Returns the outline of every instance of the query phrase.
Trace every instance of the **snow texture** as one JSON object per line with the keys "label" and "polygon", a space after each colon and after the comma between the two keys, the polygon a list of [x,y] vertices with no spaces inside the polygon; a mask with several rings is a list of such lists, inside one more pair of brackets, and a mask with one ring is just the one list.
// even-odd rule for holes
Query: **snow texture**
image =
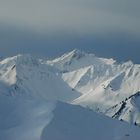
{"label": "snow texture", "polygon": [[140,121],[140,65],[133,64],[131,61],[119,64],[115,60],[97,57],[93,54],[88,54],[74,49],[72,52],[67,53],[60,57],[53,60],[42,60],[29,55],[19,55],[7,58],[0,61],[0,140],[94,140],[136,140],[140,139],[140,135],[139,131]]}

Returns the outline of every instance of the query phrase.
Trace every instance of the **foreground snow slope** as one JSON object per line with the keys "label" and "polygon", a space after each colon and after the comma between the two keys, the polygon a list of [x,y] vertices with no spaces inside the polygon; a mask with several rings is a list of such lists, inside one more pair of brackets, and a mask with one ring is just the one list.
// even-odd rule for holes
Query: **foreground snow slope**
{"label": "foreground snow slope", "polygon": [[126,123],[111,119],[97,114],[92,111],[83,108],[79,106],[69,105],[65,103],[57,102],[51,102],[41,99],[42,100],[32,99],[22,99],[18,97],[13,97],[1,96],[0,99],[0,139],[3,140],[94,140],[92,139],[101,140],[105,139],[110,140],[138,140],[140,137],[139,128],[126,124]]}
{"label": "foreground snow slope", "polygon": [[42,134],[43,129],[47,126],[52,119],[53,117],[52,111],[55,107],[55,103],[48,102],[41,100],[35,100],[37,99],[31,100],[26,100],[18,97],[14,97],[0,96],[0,139],[3,140],[41,140],[40,138]]}
{"label": "foreground snow slope", "polygon": [[49,61],[46,63],[58,69],[62,72],[62,77],[65,82],[67,82],[70,87],[80,92],[82,95],[78,98],[73,101],[74,104],[79,104],[85,107],[89,107],[94,110],[105,114],[111,117],[121,119],[133,123],[137,122],[137,124],[140,124],[140,107],[139,109],[140,104],[137,100],[139,94],[137,94],[140,90],[140,65],[131,63],[131,61],[119,64],[115,60],[96,57],[94,54],[89,54],[82,52],[78,50],[73,50],[73,51],[51,61]]}
{"label": "foreground snow slope", "polygon": [[115,120],[113,120],[104,116],[97,114],[92,111],[83,108],[79,106],[67,105],[63,103],[58,103],[56,108],[54,111],[54,116],[53,120],[44,130],[44,132],[42,136],[42,140],[50,139],[53,140],[94,140],[92,139],[99,140],[133,140],[137,139],[136,140],[140,138],[139,128],[134,126],[129,125],[126,123]]}

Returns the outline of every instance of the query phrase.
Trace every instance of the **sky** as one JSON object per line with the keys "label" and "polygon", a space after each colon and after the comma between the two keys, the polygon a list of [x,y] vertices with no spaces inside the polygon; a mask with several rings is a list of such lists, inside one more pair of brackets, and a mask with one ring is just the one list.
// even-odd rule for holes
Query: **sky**
{"label": "sky", "polygon": [[83,50],[87,52],[94,53],[99,56],[106,57],[112,57],[120,61],[124,61],[131,60],[136,63],[140,63],[139,55],[140,53],[140,27],[139,29],[140,21],[140,0],[73,0],[0,0],[0,56],[8,56],[15,55],[18,53],[30,53],[34,55],[46,57],[55,57],[73,49],[76,48]]}

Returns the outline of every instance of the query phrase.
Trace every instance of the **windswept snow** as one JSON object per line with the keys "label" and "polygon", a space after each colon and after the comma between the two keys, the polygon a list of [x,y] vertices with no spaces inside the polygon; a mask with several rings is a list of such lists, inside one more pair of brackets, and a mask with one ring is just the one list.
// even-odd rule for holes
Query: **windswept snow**
{"label": "windswept snow", "polygon": [[[31,57],[33,56],[27,55],[20,55],[11,58],[7,58],[7,59],[0,62],[0,74],[1,72],[0,79],[0,83],[4,84],[6,86],[7,94],[9,94],[9,96],[18,96],[27,97],[42,98],[48,100],[57,100],[68,101],[68,102],[74,99],[80,95],[80,93],[71,90],[71,88],[64,82],[59,74],[55,74],[55,69],[47,65],[41,64],[38,59]],[[0,93],[3,94],[4,91]]]}
{"label": "windswept snow", "polygon": [[55,103],[43,101],[44,100],[25,100],[14,97],[10,97],[2,96],[0,98],[0,139],[3,140],[41,140],[40,136],[41,137],[43,129],[47,126],[52,119],[53,118],[53,114],[52,111],[53,111],[55,107]]}
{"label": "windswept snow", "polygon": [[7,58],[0,61],[0,140],[76,140],[132,140],[136,140],[140,139],[140,135],[139,131],[140,121],[140,65],[133,64],[131,61],[119,64],[113,59],[100,58],[92,54],[88,54],[78,50],[74,50],[56,59],[47,61],[38,59],[30,55],[19,55]]}
{"label": "windswept snow", "polygon": [[53,120],[44,130],[44,132],[42,136],[42,140],[50,139],[51,140],[94,140],[92,139],[101,140],[134,140],[138,138],[140,138],[139,129],[139,128],[127,124],[116,120],[111,120],[111,119],[101,115],[99,115],[89,110],[83,108],[79,106],[67,105],[63,103],[58,103],[56,108],[54,111],[54,116]]}
{"label": "windswept snow", "polygon": [[[74,104],[78,104],[84,106],[84,107],[88,107],[94,110],[105,114],[109,109],[112,108],[112,113],[115,113],[116,108],[114,106],[118,107],[120,102],[124,101],[131,96],[140,91],[140,65],[138,65],[134,64],[130,61],[124,63],[118,64],[115,60],[111,59],[101,58],[98,57],[93,54],[89,54],[75,50],[51,61],[48,61],[48,63],[63,72],[62,75],[63,80],[72,88],[81,93],[82,95],[78,98],[73,101]],[[124,117],[125,115],[128,116],[128,113],[122,114],[119,118],[129,122],[135,123],[135,120],[138,124],[140,119],[133,119],[133,122],[126,118],[136,118],[135,115],[140,113],[136,106],[132,105],[135,109],[134,113],[130,113],[129,117]],[[108,115],[112,117],[111,115],[107,113],[106,115]]]}
{"label": "windswept snow", "polygon": [[115,63],[115,60],[111,59],[108,59],[98,58],[93,54],[87,54],[76,49],[72,51],[68,53],[67,53],[60,57],[50,61],[47,61],[48,64],[53,66],[64,72],[75,70],[77,69],[91,65],[97,65],[101,64],[99,65],[106,64],[111,64]]}
{"label": "windswept snow", "polygon": [[0,101],[0,139],[3,140],[47,140],[94,140],[92,139],[101,140],[105,139],[110,140],[136,140],[140,137],[139,128],[134,126],[129,125],[123,122],[120,122],[95,113],[91,110],[85,109],[79,106],[69,105],[65,103],[57,102],[53,102],[42,100],[37,100],[33,99],[29,100],[21,99],[15,97],[11,97],[1,96]]}

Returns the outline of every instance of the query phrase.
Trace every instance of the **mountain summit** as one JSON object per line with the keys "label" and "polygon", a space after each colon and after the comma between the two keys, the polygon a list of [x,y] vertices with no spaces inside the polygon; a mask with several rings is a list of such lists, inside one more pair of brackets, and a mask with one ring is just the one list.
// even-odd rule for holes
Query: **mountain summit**
{"label": "mountain summit", "polygon": [[113,118],[117,118],[117,119],[126,121],[134,124],[136,122],[140,125],[140,120],[139,103],[138,105],[139,98],[137,95],[135,101],[132,97],[137,94],[140,90],[140,65],[134,64],[130,61],[120,64],[115,61],[116,60],[103,58],[98,57],[93,54],[84,53],[77,50],[75,50],[51,61],[48,61],[48,63],[63,72],[62,75],[63,80],[72,88],[81,93],[82,95],[78,98],[73,101],[73,104],[79,104],[85,107],[88,107],[95,111],[102,113]]}
{"label": "mountain summit", "polygon": [[116,62],[116,61],[112,59],[100,58],[97,57],[93,54],[86,53],[76,49],[72,51],[63,55],[62,56],[55,59],[47,62],[48,64],[53,66],[57,68],[62,71],[70,71],[78,69],[82,67],[88,66],[91,65],[106,65],[110,64],[110,65]]}
{"label": "mountain summit", "polygon": [[[74,99],[80,95],[80,93],[76,92],[74,94],[74,90],[72,93],[70,86],[69,88],[65,82],[64,82],[59,74],[56,75],[56,70],[48,65],[44,64],[43,64],[38,60],[40,59],[35,58],[30,55],[16,55],[18,56],[11,57],[4,60],[0,62],[0,83],[6,88],[1,88],[1,94],[5,95],[6,91],[6,95],[17,96],[41,98],[48,100],[59,100],[68,101]],[[58,85],[54,88],[52,87],[56,85]]]}

